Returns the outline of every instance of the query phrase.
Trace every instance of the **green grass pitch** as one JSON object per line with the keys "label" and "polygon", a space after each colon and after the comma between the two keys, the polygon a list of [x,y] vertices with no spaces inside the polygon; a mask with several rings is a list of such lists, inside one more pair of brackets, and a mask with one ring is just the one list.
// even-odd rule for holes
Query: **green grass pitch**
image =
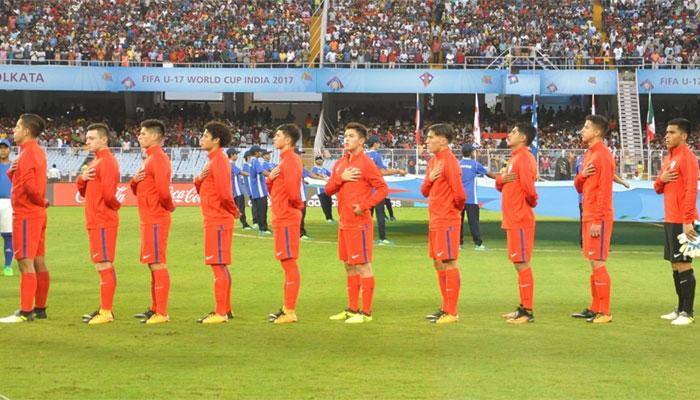
{"label": "green grass pitch", "polygon": [[[272,240],[235,229],[232,304],[238,317],[226,325],[200,326],[194,320],[213,309],[212,274],[203,264],[201,217],[198,208],[179,208],[174,215],[168,254],[171,277],[170,324],[144,327],[130,316],[150,305],[149,273],[138,262],[138,222],[135,208],[122,209],[116,265],[118,277],[114,324],[93,327],[81,323],[81,314],[95,310],[98,304],[98,277],[90,263],[81,208],[50,208],[46,258],[52,273],[48,320],[0,327],[0,393],[10,399],[113,399],[120,398],[187,399],[196,398],[411,399],[497,399],[694,398],[700,363],[696,327],[673,327],[658,317],[676,307],[669,264],[662,259],[662,228],[654,225],[616,223],[608,268],[612,279],[612,324],[598,327],[570,318],[568,314],[589,304],[589,267],[578,252],[578,222],[539,218],[534,261],[536,323],[525,326],[508,326],[499,316],[518,305],[516,274],[507,259],[498,213],[482,213],[482,227],[489,252],[475,252],[468,245],[459,257],[462,279],[459,323],[445,326],[428,325],[423,318],[440,304],[435,271],[427,255],[427,209],[396,209],[397,222],[388,224],[389,238],[397,243],[392,247],[375,247],[374,267],[377,283],[372,324],[348,326],[327,319],[346,305],[345,273],[336,256],[336,226],[323,222],[320,209],[308,209],[307,224],[314,241],[301,243],[302,284],[298,306],[299,324],[273,327],[265,317],[281,305],[282,270],[272,255]],[[5,316],[18,308],[18,277],[0,279],[0,312]]]}

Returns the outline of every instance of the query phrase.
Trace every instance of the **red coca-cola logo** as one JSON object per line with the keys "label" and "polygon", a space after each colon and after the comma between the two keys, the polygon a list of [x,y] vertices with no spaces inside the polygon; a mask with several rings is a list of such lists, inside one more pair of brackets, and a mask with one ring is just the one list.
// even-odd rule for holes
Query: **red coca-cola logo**
{"label": "red coca-cola logo", "polygon": [[179,189],[172,185],[170,187],[171,196],[174,204],[180,204],[199,205],[200,201],[200,196],[196,191],[196,187],[192,186],[188,189]]}

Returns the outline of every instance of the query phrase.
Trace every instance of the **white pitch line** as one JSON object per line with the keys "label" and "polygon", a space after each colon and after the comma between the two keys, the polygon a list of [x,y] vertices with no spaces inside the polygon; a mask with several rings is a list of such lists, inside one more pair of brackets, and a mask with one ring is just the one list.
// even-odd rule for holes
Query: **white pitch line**
{"label": "white pitch line", "polygon": [[[611,250],[611,254],[653,255],[659,255],[663,253],[660,251],[641,251],[619,250]],[[580,250],[555,249],[541,248],[535,248],[533,253],[580,253]],[[249,235],[249,234],[234,233],[234,236],[255,239],[273,240],[272,236]],[[427,248],[427,244],[423,245],[418,244],[416,245],[400,245],[394,244],[387,246],[379,246],[375,245],[375,247],[400,248],[417,248],[415,247]],[[318,240],[312,239],[314,240],[301,241],[306,244],[326,244],[337,245],[337,241],[330,241]],[[507,248],[489,247],[487,251],[507,251]],[[467,246],[462,252],[469,250]]]}

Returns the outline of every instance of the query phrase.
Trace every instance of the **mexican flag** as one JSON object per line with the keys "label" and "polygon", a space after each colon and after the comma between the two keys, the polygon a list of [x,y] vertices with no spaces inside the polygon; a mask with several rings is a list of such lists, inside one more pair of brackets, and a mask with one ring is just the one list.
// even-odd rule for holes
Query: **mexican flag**
{"label": "mexican flag", "polygon": [[647,118],[646,123],[646,143],[648,146],[650,142],[653,141],[656,133],[655,120],[652,102],[651,93],[649,93],[648,108]]}

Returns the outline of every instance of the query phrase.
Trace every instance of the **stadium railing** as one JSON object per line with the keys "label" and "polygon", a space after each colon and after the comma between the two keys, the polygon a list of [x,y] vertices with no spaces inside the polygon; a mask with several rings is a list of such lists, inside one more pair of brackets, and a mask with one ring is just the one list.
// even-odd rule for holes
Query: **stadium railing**
{"label": "stadium railing", "polygon": [[[584,149],[540,149],[537,154],[539,178],[543,180],[572,179],[575,175],[576,159],[584,153]],[[172,180],[178,182],[191,181],[195,175],[199,173],[208,159],[206,152],[198,148],[184,147],[164,148],[172,163]],[[666,150],[653,150],[645,153],[645,161],[641,164],[632,163],[624,150],[615,150],[613,154],[619,167],[618,173],[628,179],[652,180],[658,175]],[[55,164],[60,171],[62,181],[74,181],[81,172],[81,168],[92,160],[90,153],[80,148],[46,148],[48,168]],[[386,167],[406,170],[409,174],[424,175],[430,155],[426,152],[420,154],[414,149],[384,149],[379,150]],[[490,171],[496,173],[502,172],[510,156],[510,149],[476,149],[472,157]],[[141,165],[143,157],[140,148],[125,149],[121,148],[111,148],[119,163],[123,181],[128,180],[138,169]],[[336,147],[320,151],[325,160],[324,167],[331,169],[336,160],[342,156],[344,150]],[[309,148],[302,155],[306,167],[310,169],[313,164],[314,150]],[[557,165],[563,158],[569,167],[564,169],[564,174],[557,173]],[[243,154],[246,149],[240,149],[238,165],[243,164]],[[277,162],[279,158],[277,151],[273,151],[272,161]],[[458,149],[453,149],[455,155],[459,160],[462,156]],[[696,151],[696,156],[700,157],[700,151]]]}
{"label": "stadium railing", "polygon": [[[530,56],[494,57],[466,56],[464,63],[433,63],[395,62],[393,68],[408,69],[502,69],[506,68],[533,69],[613,69],[617,68],[632,69],[700,69],[700,64],[652,64],[640,57],[626,57],[619,62],[615,63],[614,59],[607,57],[590,57],[578,59],[564,57]],[[6,59],[0,61],[0,65],[38,65],[100,67],[116,67],[189,68],[315,68],[319,63],[295,62],[228,63],[222,62],[188,62],[184,63],[131,61],[125,63],[121,61],[73,60],[46,60],[42,61],[25,59]],[[389,62],[384,63],[372,62],[333,62],[323,61],[322,66],[326,68],[350,68],[383,69],[392,68]]]}

